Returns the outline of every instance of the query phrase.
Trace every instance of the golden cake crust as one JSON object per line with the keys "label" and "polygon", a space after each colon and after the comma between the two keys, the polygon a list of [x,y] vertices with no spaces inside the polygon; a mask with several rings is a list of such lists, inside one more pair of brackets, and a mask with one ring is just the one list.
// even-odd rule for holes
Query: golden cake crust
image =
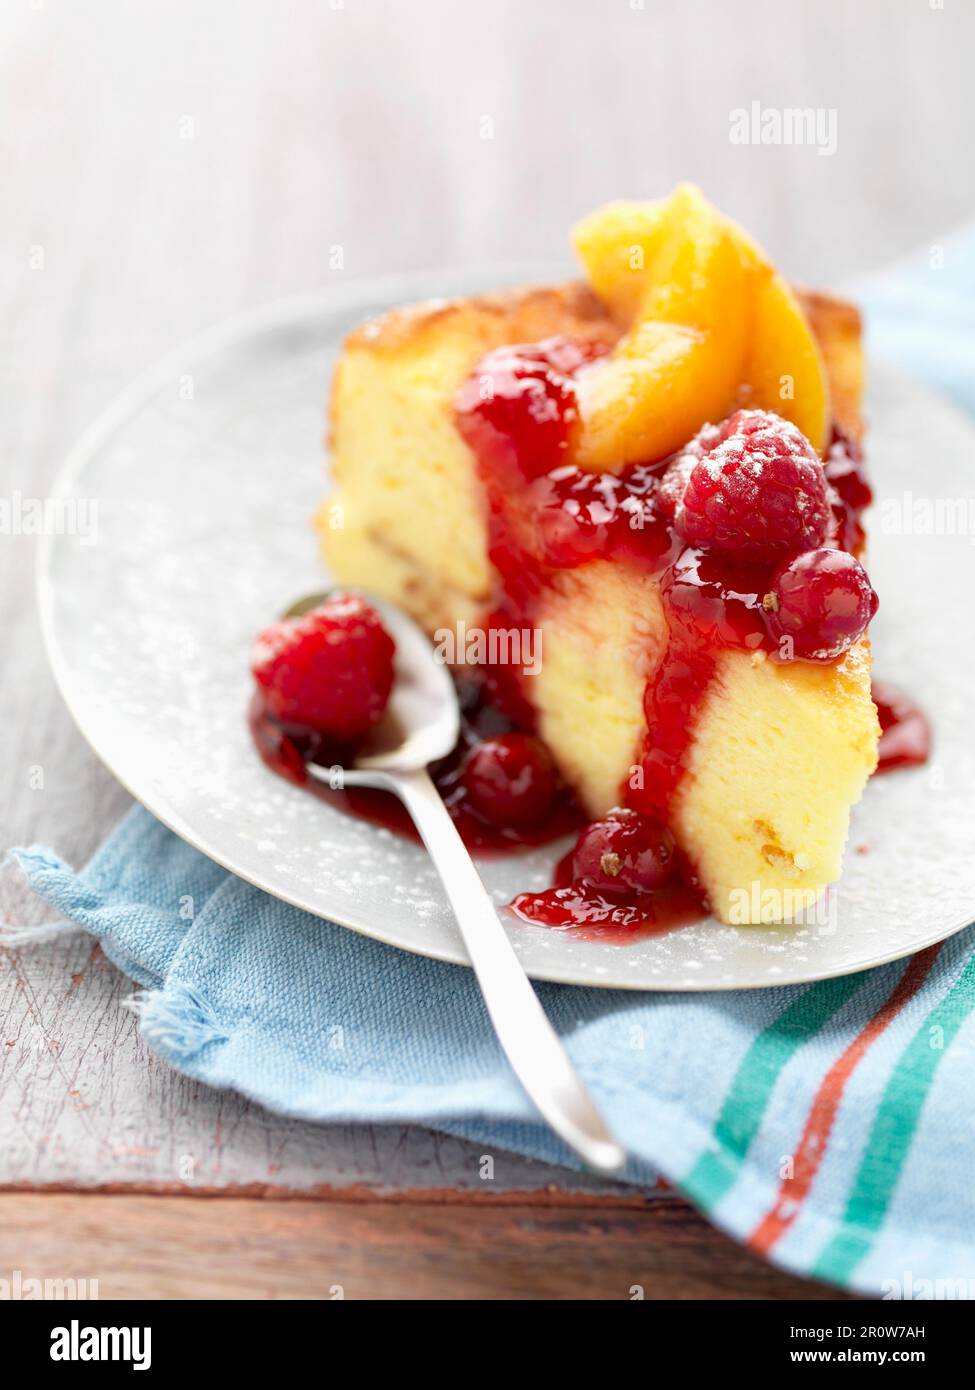
{"label": "golden cake crust", "polygon": [[428,332],[442,332],[452,320],[476,329],[475,336],[495,336],[488,325],[497,325],[507,332],[514,330],[520,335],[507,341],[527,341],[556,334],[578,333],[585,338],[613,341],[620,333],[620,326],[585,282],[572,281],[557,285],[521,287],[462,298],[427,301],[394,309],[367,321],[352,332],[346,340],[346,348],[363,348],[381,352],[398,352],[417,346]]}
{"label": "golden cake crust", "polygon": [[[345,350],[357,350],[392,356],[422,351],[426,342],[450,331],[470,338],[473,360],[500,343],[530,342],[558,334],[611,344],[619,337],[624,327],[584,281],[572,281],[561,284],[524,287],[458,299],[433,300],[398,308],[370,319],[347,336]],[[854,303],[826,292],[792,286],[820,347],[827,374],[835,422],[857,440],[862,436],[863,422],[860,408],[864,379],[861,314]]]}

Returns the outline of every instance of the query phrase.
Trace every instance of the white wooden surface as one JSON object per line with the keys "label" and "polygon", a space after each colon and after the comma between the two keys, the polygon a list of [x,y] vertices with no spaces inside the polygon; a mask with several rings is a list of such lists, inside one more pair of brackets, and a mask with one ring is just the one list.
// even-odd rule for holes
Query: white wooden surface
{"label": "white wooden surface", "polygon": [[[863,0],[859,3],[699,0],[301,0],[287,5],[266,0],[4,0],[0,7],[0,143],[5,193],[0,235],[0,496],[44,497],[60,458],[89,419],[129,378],[183,338],[237,310],[337,278],[423,266],[559,256],[571,219],[612,195],[653,196],[689,176],[758,234],[791,275],[836,284],[923,243],[972,214],[974,6],[958,0]],[[0,1184],[145,1184],[477,1186],[476,1151],[423,1132],[317,1127],[277,1120],[244,1101],[184,1082],[147,1053],[121,1000],[129,988],[82,937],[0,959]],[[84,861],[128,802],[80,739],[54,692],[39,643],[31,585],[32,539],[0,534],[0,844],[43,841],[74,862]],[[764,106],[835,109],[837,152],[730,144],[729,113],[756,100]],[[555,1175],[501,1155],[496,1181],[535,1187]],[[4,912],[28,920],[37,909],[4,884]]]}
{"label": "white wooden surface", "polygon": [[[269,1189],[302,1192],[369,1187],[378,1191],[451,1188],[485,1196],[502,1189],[537,1191],[553,1181],[553,1170],[509,1154],[492,1151],[493,1168],[481,1164],[483,1149],[417,1128],[313,1125],[277,1117],[232,1093],[215,1091],[177,1075],[147,1050],[123,1001],[133,990],[88,938],[78,935],[52,946],[7,955],[0,979],[0,1186],[141,1187],[207,1192],[214,1189],[262,1193]],[[563,1185],[575,1191],[613,1191],[613,1185],[566,1174]]]}

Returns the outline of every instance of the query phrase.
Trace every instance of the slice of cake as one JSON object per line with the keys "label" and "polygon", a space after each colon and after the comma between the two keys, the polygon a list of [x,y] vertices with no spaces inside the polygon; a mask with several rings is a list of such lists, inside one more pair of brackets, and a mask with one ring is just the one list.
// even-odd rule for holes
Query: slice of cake
{"label": "slice of cake", "polygon": [[686,185],[658,204],[615,204],[583,222],[575,239],[589,281],[394,310],[351,335],[336,370],[330,407],[334,492],[317,517],[327,563],[335,578],[398,602],[434,632],[463,625],[541,634],[541,660],[529,672],[509,671],[511,703],[536,730],[588,815],[624,805],[669,826],[691,872],[720,919],[738,923],[786,919],[815,900],[839,875],[850,813],[876,763],[879,728],[870,693],[870,652],[863,631],[876,603],[855,556],[863,546],[859,513],[868,494],[859,472],[862,372],[859,319],[854,307],[823,295],[793,292],[743,232]]}

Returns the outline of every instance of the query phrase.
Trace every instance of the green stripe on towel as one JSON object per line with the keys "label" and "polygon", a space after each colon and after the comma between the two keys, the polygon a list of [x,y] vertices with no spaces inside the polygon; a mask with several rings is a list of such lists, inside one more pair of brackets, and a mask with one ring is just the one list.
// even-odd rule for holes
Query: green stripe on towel
{"label": "green stripe on towel", "polygon": [[694,1200],[706,1207],[714,1206],[734,1183],[746,1154],[758,1131],[779,1075],[792,1056],[807,1042],[817,1035],[825,1024],[857,990],[866,977],[861,973],[820,982],[801,995],[771,1024],[754,1039],[738,1068],[714,1128],[711,1147],[701,1155],[681,1185]]}
{"label": "green stripe on towel", "polygon": [[902,1052],[884,1090],[843,1216],[843,1229],[825,1245],[810,1273],[831,1282],[845,1282],[872,1245],[882,1225],[899,1179],[939,1063],[975,1005],[975,955],[944,999],[931,1010]]}

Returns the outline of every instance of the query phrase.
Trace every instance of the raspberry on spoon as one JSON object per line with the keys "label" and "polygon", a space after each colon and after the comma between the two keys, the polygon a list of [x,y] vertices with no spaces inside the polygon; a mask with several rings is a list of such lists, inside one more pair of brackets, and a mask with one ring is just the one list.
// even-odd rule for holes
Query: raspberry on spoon
{"label": "raspberry on spoon", "polygon": [[690,545],[714,550],[748,562],[773,561],[823,544],[832,515],[824,467],[812,446],[794,425],[769,411],[738,410],[718,427],[707,425],[674,462],[660,485],[665,498],[678,494],[674,508],[674,526]]}
{"label": "raspberry on spoon", "polygon": [[300,726],[347,742],[363,737],[378,721],[384,712],[392,688],[394,644],[373,608],[358,596],[336,592],[305,614],[272,624],[258,635],[252,653],[251,668],[267,713],[284,725]]}
{"label": "raspberry on spoon", "polygon": [[766,624],[773,639],[781,644],[785,640],[791,641],[793,654],[806,660],[829,661],[841,655],[863,634],[877,610],[879,601],[864,568],[847,551],[822,548],[800,554],[779,567],[762,602]]}

